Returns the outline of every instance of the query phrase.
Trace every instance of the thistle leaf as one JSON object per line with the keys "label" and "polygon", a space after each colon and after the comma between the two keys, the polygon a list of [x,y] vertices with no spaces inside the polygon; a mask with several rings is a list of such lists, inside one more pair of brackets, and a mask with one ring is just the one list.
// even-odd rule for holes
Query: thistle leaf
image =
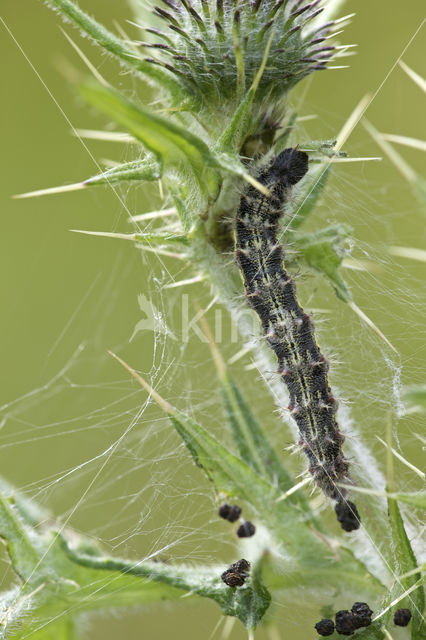
{"label": "thistle leaf", "polygon": [[4,500],[9,502],[13,509],[17,511],[20,517],[25,525],[36,526],[51,518],[51,514],[45,509],[32,500],[27,498],[13,487],[10,483],[0,476],[0,495],[2,495]]}
{"label": "thistle leaf", "polygon": [[226,412],[233,436],[241,457],[244,461],[270,480],[278,485],[281,491],[285,491],[294,486],[295,482],[291,476],[283,467],[276,453],[235,382],[227,372],[221,379],[221,386]]}
{"label": "thistle leaf", "polygon": [[13,503],[12,499],[7,499],[0,495],[0,538],[4,539],[7,543],[8,553],[15,571],[22,579],[32,584],[35,582],[35,578],[34,571],[40,560],[40,551],[37,547],[36,538],[31,535],[31,529],[25,524]]}
{"label": "thistle leaf", "polygon": [[[397,575],[411,573],[411,574],[404,578],[399,578],[398,584],[395,588],[397,594],[401,592],[401,589],[408,589],[414,585],[421,577],[420,572],[412,574],[413,569],[417,568],[418,564],[405,529],[397,500],[390,499],[388,502],[388,510],[392,533],[394,558],[394,570]],[[423,638],[422,631],[424,621],[422,614],[425,605],[424,592],[422,588],[417,588],[410,597],[409,603],[413,618],[411,624],[411,636],[413,640]],[[425,502],[426,494],[423,494],[423,502]]]}
{"label": "thistle leaf", "polygon": [[389,494],[388,499],[390,500],[402,502],[410,505],[420,509],[426,510],[426,492],[424,491],[409,493],[411,492],[397,492]]}
{"label": "thistle leaf", "polygon": [[272,501],[278,497],[278,492],[248,465],[234,455],[201,426],[185,415],[177,411],[169,416],[176,430],[180,435],[191,454],[196,464],[205,472],[209,479],[214,482],[217,492],[232,496],[238,496],[248,501],[255,509],[261,513],[265,510],[265,496],[267,496],[266,502]]}
{"label": "thistle leaf", "polygon": [[[230,375],[204,315],[201,315],[200,320],[204,333],[208,341],[216,368],[221,387],[226,413],[231,430],[241,458],[255,470],[270,481],[282,491],[290,489],[295,485],[295,481],[285,468],[262,428],[235,382]],[[303,506],[309,511],[306,501]],[[300,493],[299,497],[303,500]]]}
{"label": "thistle leaf", "polygon": [[[22,632],[33,635],[46,625],[50,627],[49,635],[41,635],[40,640],[47,637],[66,638],[65,630],[71,628],[67,617],[68,613],[132,605],[181,598],[183,592],[213,599],[219,604],[224,614],[238,617],[248,629],[255,628],[270,604],[270,595],[255,573],[242,588],[234,589],[226,586],[221,579],[224,566],[196,569],[192,567],[171,565],[146,560],[130,561],[107,557],[92,541],[72,534],[73,546],[69,544],[64,536],[53,529],[41,536],[23,525],[18,515],[7,501],[0,497],[0,534],[8,541],[8,549],[13,568],[25,581],[25,586],[3,593],[0,598],[0,615],[2,632],[7,632],[7,638],[22,638]],[[65,626],[57,626],[55,620],[64,618],[68,621]],[[8,633],[19,620],[19,633]]]}
{"label": "thistle leaf", "polygon": [[140,160],[136,160],[124,163],[114,167],[90,178],[85,180],[83,184],[88,186],[100,184],[109,184],[124,181],[142,180],[149,181],[157,180],[161,177],[162,171],[161,164],[150,155]]}
{"label": "thistle leaf", "polygon": [[126,98],[114,89],[91,82],[82,86],[82,93],[88,102],[123,126],[161,161],[167,166],[174,165],[180,166],[186,162],[190,165],[202,189],[209,189],[214,190],[218,184],[213,180],[206,167],[217,167],[217,161],[203,140],[170,120],[155,114]]}
{"label": "thistle leaf", "polygon": [[293,203],[292,208],[289,214],[291,220],[290,225],[294,231],[303,224],[312,212],[322,194],[326,184],[330,170],[330,164],[326,165],[321,163],[315,166],[311,166],[309,171],[302,183],[301,187],[296,194]]}
{"label": "thistle leaf", "polygon": [[416,492],[389,492],[363,487],[345,485],[341,485],[355,492],[371,495],[383,496],[390,500],[402,502],[417,507],[417,508],[426,510],[426,492],[422,491]]}
{"label": "thistle leaf", "polygon": [[[139,578],[141,601],[143,601],[144,590],[147,586],[148,601],[159,600],[181,597],[182,590],[188,594],[194,594],[214,600],[219,604],[224,615],[235,616],[249,629],[255,628],[263,616],[269,606],[271,598],[266,588],[256,579],[248,579],[246,584],[239,588],[230,588],[223,583],[220,577],[224,567],[196,568],[184,566],[175,566],[158,562],[140,561],[134,562],[101,556],[96,556],[79,553],[72,549],[62,540],[62,548],[72,562],[82,567],[89,569],[89,575],[93,578],[93,573],[98,577],[93,586],[94,591],[99,582],[112,584],[116,595],[118,587],[116,581],[121,576],[129,577],[134,576]],[[103,574],[109,580],[102,580],[98,576]]]}
{"label": "thistle leaf", "polygon": [[294,244],[303,259],[309,267],[321,273],[327,277],[332,285],[337,296],[345,302],[351,301],[352,297],[350,292],[345,282],[340,273],[340,268],[344,255],[344,246],[345,240],[351,235],[351,230],[348,226],[341,224],[337,224],[314,233],[298,234],[293,237]]}
{"label": "thistle leaf", "polygon": [[[403,593],[411,590],[421,578],[420,572],[412,573],[419,566],[407,535],[397,499],[398,494],[394,495],[395,490],[392,448],[392,427],[390,419],[387,425],[386,475],[387,481],[386,492],[395,499],[388,499],[387,503],[392,539],[393,572],[400,577],[394,584],[389,596],[390,602]],[[425,606],[424,592],[422,588],[416,588],[406,603],[410,605],[410,610],[412,614],[411,635],[413,640],[422,637],[421,631],[424,621],[422,614]],[[385,613],[384,620],[388,619],[391,614],[391,608]]]}
{"label": "thistle leaf", "polygon": [[181,244],[188,245],[188,236],[169,233],[128,233],[130,234],[111,232],[93,231],[72,229],[71,232],[80,233],[86,235],[126,240],[147,245],[161,246],[168,245]]}

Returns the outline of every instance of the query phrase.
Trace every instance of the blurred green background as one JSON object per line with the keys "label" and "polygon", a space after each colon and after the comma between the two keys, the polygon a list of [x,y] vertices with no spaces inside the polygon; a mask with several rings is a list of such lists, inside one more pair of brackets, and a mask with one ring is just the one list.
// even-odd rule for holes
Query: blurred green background
{"label": "blurred green background", "polygon": [[[79,181],[97,172],[96,161],[133,159],[136,149],[125,145],[87,140],[85,149],[70,128],[103,128],[107,123],[75,96],[70,76],[87,71],[63,35],[61,20],[38,0],[2,0],[1,7],[0,63],[2,72],[1,127],[2,152],[0,159],[2,224],[0,258],[1,280],[0,349],[2,368],[0,431],[1,475],[78,530],[88,533],[119,555],[138,558],[154,554],[173,560],[195,562],[233,561],[234,537],[226,523],[217,522],[211,488],[192,464],[169,424],[154,407],[144,408],[145,397],[106,353],[111,348],[155,381],[164,397],[196,414],[219,435],[223,429],[213,368],[207,347],[193,333],[187,345],[180,341],[183,294],[188,293],[202,305],[209,303],[209,292],[202,285],[184,290],[162,290],[169,270],[178,280],[192,274],[166,257],[162,263],[153,255],[141,256],[130,243],[73,234],[69,229],[131,230],[127,216],[161,206],[156,187],[125,187],[116,194],[104,187],[29,200],[11,200],[14,193]],[[318,278],[302,279],[302,297],[309,308],[321,309],[319,328],[327,353],[334,354],[333,380],[348,403],[355,423],[383,464],[384,450],[373,434],[384,435],[387,412],[395,403],[393,388],[399,384],[425,382],[425,264],[388,256],[389,244],[425,249],[425,216],[409,185],[386,157],[380,162],[337,165],[326,198],[310,223],[311,228],[342,221],[354,228],[354,258],[369,261],[371,272],[344,271],[358,305],[377,323],[401,354],[398,359]],[[323,72],[303,82],[290,99],[301,115],[317,114],[300,128],[300,140],[334,138],[361,97],[379,90],[365,116],[381,131],[420,138],[425,136],[425,106],[421,91],[395,63],[408,44],[403,61],[425,76],[425,26],[409,44],[424,17],[424,0],[359,1],[346,3],[343,12],[357,11],[340,42],[359,44],[356,56],[341,60],[351,68]],[[213,638],[220,611],[213,603],[186,600],[176,606],[158,605],[121,616],[120,612],[104,612],[86,623],[89,638],[166,638],[171,632],[176,639]],[[281,449],[291,442],[255,372],[246,370],[247,358],[232,368],[256,403],[254,407]],[[149,89],[142,83],[134,86],[121,68],[98,51],[67,24],[66,29],[110,81],[149,101]],[[277,618],[282,637],[305,638],[318,615],[317,607],[297,609],[285,599],[277,604]],[[81,0],[81,6],[113,28],[115,20],[134,38],[140,34],[124,21],[132,15],[126,3]],[[137,300],[140,293],[153,302],[177,336],[177,341],[148,331],[133,332],[138,322],[146,317]],[[397,425],[400,451],[415,464],[421,465],[421,450],[413,434],[422,430],[422,422],[411,416]],[[344,148],[353,156],[383,155],[359,124]],[[424,172],[424,158],[419,151],[401,147],[397,149],[418,173]],[[397,463],[399,482],[406,491],[418,488],[416,477]],[[223,353],[230,358],[240,347],[229,343],[230,327],[223,310]],[[231,638],[246,637],[236,623]],[[288,464],[297,472],[304,463],[293,459]],[[4,556],[4,586],[11,579]],[[220,306],[208,313],[212,324]]]}

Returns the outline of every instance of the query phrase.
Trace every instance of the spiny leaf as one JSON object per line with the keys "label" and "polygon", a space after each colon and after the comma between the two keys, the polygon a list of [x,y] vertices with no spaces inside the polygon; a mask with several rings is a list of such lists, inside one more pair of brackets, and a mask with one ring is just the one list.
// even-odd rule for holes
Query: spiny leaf
{"label": "spiny leaf", "polygon": [[188,101],[190,88],[186,87],[172,74],[159,66],[153,65],[139,57],[134,49],[130,48],[118,37],[83,11],[71,0],[47,0],[51,7],[58,10],[62,16],[69,19],[79,26],[83,32],[91,38],[100,46],[123,62],[129,67],[141,73],[169,91],[170,95],[176,103]]}
{"label": "spiny leaf", "polygon": [[[255,470],[264,476],[282,491],[292,488],[295,484],[294,480],[284,467],[261,426],[255,417],[239,388],[230,375],[204,315],[200,315],[200,322],[210,348],[219,378],[227,416],[231,430],[241,458]],[[308,503],[304,502],[305,509],[309,510]]]}
{"label": "spiny leaf", "polygon": [[[257,513],[262,524],[285,546],[287,562],[286,567],[286,577],[280,576],[280,588],[291,588],[295,581],[310,585],[313,579],[323,580],[326,573],[335,584],[346,583],[350,574],[351,584],[359,584],[364,589],[376,592],[383,587],[354,556],[348,548],[340,547],[338,556],[330,558],[330,549],[324,538],[315,534],[312,528],[312,518],[289,501],[279,501],[280,492],[242,460],[234,455],[203,427],[168,403],[134,370],[117,356],[110,354],[122,364],[167,414],[187,447],[197,465],[201,467],[207,476],[215,485],[216,490],[228,496],[238,496],[249,504]],[[271,549],[275,548],[271,537]],[[334,570],[330,573],[330,562]]]}
{"label": "spiny leaf", "polygon": [[[394,560],[394,571],[398,574],[402,574],[409,573],[418,566],[416,558],[407,535],[397,501],[398,500],[388,500],[388,510],[392,533]],[[424,596],[424,592],[422,588],[418,588],[412,594],[407,602],[412,613],[411,631],[413,640],[422,638],[422,629],[424,622],[422,615],[425,603]],[[420,573],[417,573],[398,580],[398,584],[395,588],[395,593],[399,593],[403,589],[407,589],[413,586],[420,577]],[[426,494],[423,495],[424,501],[426,503]]]}
{"label": "spiny leaf", "polygon": [[82,182],[43,189],[15,195],[14,198],[20,199],[80,190],[92,185],[103,184],[114,184],[118,182],[125,181],[140,180],[151,181],[159,179],[162,173],[162,164],[150,156],[141,160],[137,160],[121,164],[100,173]]}
{"label": "spiny leaf", "polygon": [[363,493],[369,495],[374,495],[386,497],[389,500],[403,502],[421,509],[426,509],[426,492],[422,491],[416,492],[401,492],[397,491],[395,492],[383,491],[375,489],[355,486],[346,485],[342,484],[341,486],[356,492]]}
{"label": "spiny leaf", "polygon": [[289,226],[294,230],[300,227],[310,215],[318,201],[325,187],[330,170],[330,165],[319,164],[315,166],[311,165],[308,173],[297,192],[295,196],[289,216]]}
{"label": "spiny leaf", "polygon": [[169,233],[130,233],[128,234],[122,233],[94,231],[71,229],[72,232],[95,236],[121,239],[144,244],[157,246],[159,245],[163,246],[168,244],[173,245],[177,243],[187,245],[188,243],[188,236]]}
{"label": "spiny leaf", "polygon": [[34,570],[40,562],[40,550],[37,545],[37,538],[31,534],[31,530],[22,520],[17,508],[13,504],[13,500],[8,500],[0,494],[0,537],[4,539],[7,543],[7,548],[14,570],[23,580],[28,581],[32,584],[38,580],[40,582],[39,574],[34,574]]}
{"label": "spiny leaf", "polygon": [[228,420],[237,446],[242,459],[271,480],[276,482],[281,490],[285,491],[295,484],[294,480],[283,468],[275,452],[235,382],[227,372],[221,380],[222,391]]}
{"label": "spiny leaf", "polygon": [[244,586],[234,589],[225,585],[220,577],[224,567],[201,568],[195,569],[190,567],[142,561],[134,562],[101,556],[86,555],[72,550],[63,540],[62,547],[72,562],[89,569],[95,569],[99,580],[99,573],[108,572],[109,579],[114,585],[114,590],[117,594],[117,587],[113,578],[114,574],[121,574],[141,578],[142,585],[148,581],[152,583],[159,583],[163,586],[158,591],[163,591],[163,598],[174,594],[168,588],[212,599],[220,605],[223,614],[238,617],[249,630],[255,628],[263,616],[269,606],[271,598],[269,593],[259,580],[248,580]]}
{"label": "spiny leaf", "polygon": [[270,485],[244,462],[232,454],[202,427],[185,415],[177,411],[174,415],[169,415],[176,430],[182,438],[196,463],[214,483],[217,491],[231,496],[236,495],[246,500],[253,505],[255,509],[261,513],[265,510],[265,503],[278,497],[277,490]]}
{"label": "spiny leaf", "polygon": [[421,509],[426,510],[426,494],[425,490],[420,492],[415,492],[411,493],[407,492],[396,492],[389,494],[389,498],[394,501],[402,502]]}
{"label": "spiny leaf", "polygon": [[[295,480],[285,468],[263,429],[255,417],[239,388],[229,373],[204,315],[200,315],[200,322],[209,344],[220,382],[225,407],[230,427],[241,458],[255,470],[262,475],[281,491],[293,496],[293,490],[296,484]],[[308,503],[300,491],[295,491],[292,500],[296,501],[312,517],[312,513]]]}
{"label": "spiny leaf", "polygon": [[217,184],[205,167],[218,167],[217,163],[215,158],[204,141],[179,125],[157,114],[153,114],[148,110],[126,98],[114,89],[91,82],[83,85],[82,92],[87,101],[104,113],[126,128],[132,135],[143,143],[148,149],[154,153],[158,160],[163,161],[165,165],[181,165],[186,162],[190,164],[195,176],[205,192],[217,189]]}
{"label": "spiny leaf", "polygon": [[20,622],[20,631],[30,634],[56,618],[65,619],[67,614],[72,612],[133,605],[181,597],[182,591],[213,599],[220,605],[224,614],[236,616],[249,628],[255,628],[270,604],[270,595],[258,578],[248,579],[243,588],[235,589],[227,587],[220,578],[224,566],[197,569],[187,566],[174,566],[158,562],[140,560],[135,562],[107,557],[92,541],[72,534],[72,547],[66,540],[63,534],[51,529],[42,536],[26,527],[8,502],[0,497],[0,535],[7,540],[9,554],[15,570],[28,584],[0,595],[0,637],[21,638],[20,634],[10,635],[10,626]]}
{"label": "spiny leaf", "polygon": [[196,213],[193,209],[193,203],[190,198],[190,193],[184,184],[172,184],[170,187],[170,192],[183,228],[186,232],[192,227],[192,222],[195,218]]}
{"label": "spiny leaf", "polygon": [[121,164],[88,179],[83,182],[84,185],[109,184],[123,181],[142,180],[151,181],[159,179],[162,173],[161,163],[149,156],[140,160],[135,160]]}
{"label": "spiny leaf", "polygon": [[[397,500],[388,498],[388,512],[392,535],[393,570],[396,575],[405,576],[398,579],[391,590],[391,599],[400,595],[402,591],[411,589],[421,577],[419,573],[412,574],[412,570],[419,566],[406,531]],[[410,609],[412,614],[411,631],[412,638],[420,638],[424,621],[422,615],[425,603],[423,589],[418,588],[414,591],[410,598]],[[392,427],[390,419],[387,425],[387,441],[386,462],[387,492],[392,495],[395,491],[392,449]]]}
{"label": "spiny leaf", "polygon": [[117,356],[112,353],[110,354],[121,363],[150,394],[159,405],[167,414],[187,447],[197,465],[202,468],[210,480],[214,482],[217,491],[231,496],[237,495],[251,503],[257,511],[261,513],[265,511],[265,503],[271,504],[273,500],[279,498],[279,492],[263,478],[244,462],[234,455],[203,427],[164,400],[139,374]]}
{"label": "spiny leaf", "polygon": [[341,224],[337,224],[314,233],[298,234],[292,238],[295,246],[309,267],[325,275],[329,280],[339,298],[347,303],[353,298],[339,270],[344,256],[344,245],[345,241],[351,234],[351,230],[348,226]]}
{"label": "spiny leaf", "polygon": [[226,152],[231,151],[239,151],[247,133],[252,115],[252,107],[257,88],[261,79],[267,63],[273,34],[272,34],[269,39],[263,55],[263,58],[258,71],[251,86],[235,111],[230,122],[221,136],[218,142],[217,148],[222,151]]}
{"label": "spiny leaf", "polygon": [[43,508],[34,501],[28,498],[19,491],[14,488],[10,483],[0,476],[0,495],[2,495],[4,500],[9,501],[9,502],[14,510],[16,509],[20,517],[26,525],[34,527],[43,523],[50,519],[51,515],[47,510]]}

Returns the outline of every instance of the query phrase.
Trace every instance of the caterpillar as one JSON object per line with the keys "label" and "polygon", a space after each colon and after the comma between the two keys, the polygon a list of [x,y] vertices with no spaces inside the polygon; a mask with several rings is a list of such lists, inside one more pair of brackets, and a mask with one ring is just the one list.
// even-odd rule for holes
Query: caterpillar
{"label": "caterpillar", "polygon": [[237,261],[242,274],[248,302],[261,321],[264,337],[278,358],[278,372],[287,387],[290,399],[289,410],[297,424],[300,435],[299,444],[309,460],[309,470],[317,486],[329,497],[337,501],[335,508],[338,520],[347,532],[360,527],[360,519],[355,505],[346,499],[346,491],[337,484],[349,478],[349,463],[341,451],[344,437],[340,432],[336,416],[337,404],[332,394],[328,378],[328,363],[317,345],[312,322],[297,301],[294,282],[286,272],[283,257],[283,249],[278,240],[278,224],[293,186],[303,178],[308,169],[308,155],[295,148],[288,148],[280,153],[258,172],[257,180],[266,187],[268,195],[263,194],[254,186],[249,186],[241,198],[235,225],[235,246]]}

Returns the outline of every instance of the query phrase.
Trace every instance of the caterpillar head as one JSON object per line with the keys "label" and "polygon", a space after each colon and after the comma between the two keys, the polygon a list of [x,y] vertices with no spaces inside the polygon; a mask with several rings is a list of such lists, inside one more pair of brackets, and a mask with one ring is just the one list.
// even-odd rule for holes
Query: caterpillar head
{"label": "caterpillar head", "polygon": [[286,186],[290,186],[294,185],[302,179],[307,172],[308,168],[308,156],[306,153],[295,148],[288,148],[283,151],[274,159],[270,168],[270,174],[273,179],[284,184]]}

